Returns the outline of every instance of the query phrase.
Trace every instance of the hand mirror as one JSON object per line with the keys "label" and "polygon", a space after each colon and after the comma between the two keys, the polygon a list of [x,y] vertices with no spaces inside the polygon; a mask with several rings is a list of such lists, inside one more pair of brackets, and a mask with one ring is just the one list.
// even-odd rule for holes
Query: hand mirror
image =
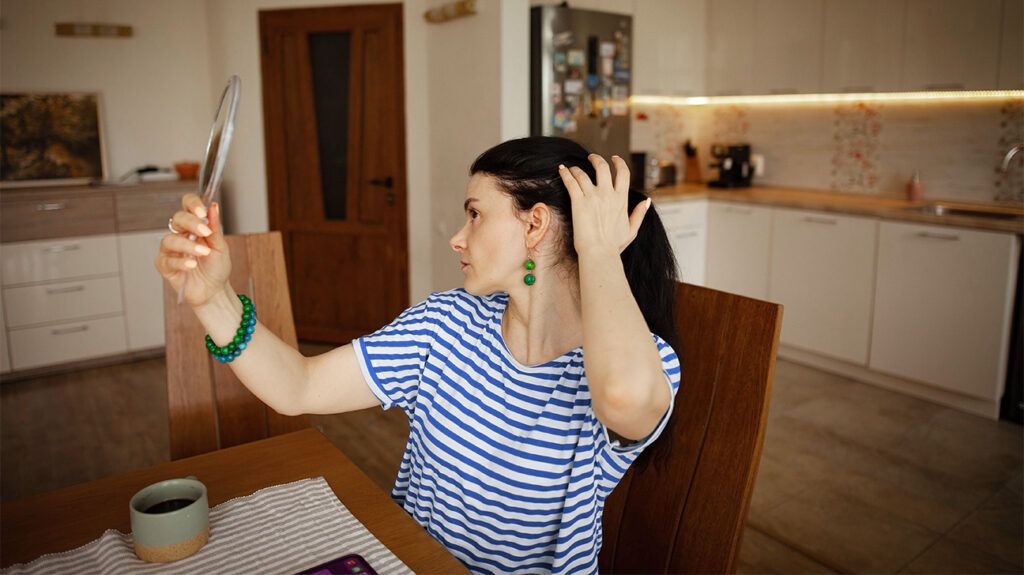
{"label": "hand mirror", "polygon": [[[224,167],[228,154],[233,133],[234,123],[240,95],[240,78],[236,75],[231,75],[221,97],[211,130],[205,154],[200,168],[198,193],[204,206],[209,207],[215,198],[220,186]],[[185,276],[185,283],[178,293],[178,304],[182,303],[189,276]],[[191,241],[196,239],[195,235],[190,233],[188,237]]]}

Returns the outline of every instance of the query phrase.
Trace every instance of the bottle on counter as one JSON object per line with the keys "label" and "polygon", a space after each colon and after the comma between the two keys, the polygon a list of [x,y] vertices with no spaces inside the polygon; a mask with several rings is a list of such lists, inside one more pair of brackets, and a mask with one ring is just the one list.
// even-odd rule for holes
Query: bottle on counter
{"label": "bottle on counter", "polygon": [[911,179],[907,184],[906,189],[907,199],[912,202],[918,202],[922,200],[923,196],[923,189],[920,178],[919,172],[915,171]]}

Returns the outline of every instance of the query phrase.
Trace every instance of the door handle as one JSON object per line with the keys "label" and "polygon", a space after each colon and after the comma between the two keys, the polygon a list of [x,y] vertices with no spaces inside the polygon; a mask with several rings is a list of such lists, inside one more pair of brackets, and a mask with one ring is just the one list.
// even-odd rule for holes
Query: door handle
{"label": "door handle", "polygon": [[377,186],[381,186],[389,189],[393,187],[393,178],[389,176],[385,178],[380,178],[370,179],[369,182],[372,185]]}

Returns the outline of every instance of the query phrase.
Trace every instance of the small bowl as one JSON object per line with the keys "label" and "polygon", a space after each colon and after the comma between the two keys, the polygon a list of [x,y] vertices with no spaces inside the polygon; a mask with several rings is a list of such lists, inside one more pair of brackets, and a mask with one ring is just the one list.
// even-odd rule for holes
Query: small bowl
{"label": "small bowl", "polygon": [[198,163],[192,162],[182,162],[174,164],[174,169],[178,174],[180,179],[185,180],[191,180],[196,179],[200,167]]}

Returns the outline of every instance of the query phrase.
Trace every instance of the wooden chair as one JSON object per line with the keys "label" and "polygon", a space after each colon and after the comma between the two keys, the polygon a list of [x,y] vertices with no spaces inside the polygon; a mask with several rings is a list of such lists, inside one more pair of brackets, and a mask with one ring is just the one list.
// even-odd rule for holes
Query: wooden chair
{"label": "wooden chair", "polygon": [[[229,367],[214,360],[208,353],[203,342],[205,330],[187,304],[177,304],[177,293],[164,281],[164,306],[171,459],[179,459],[310,427],[306,416],[291,417],[280,415],[257,399],[234,375]],[[259,321],[289,345],[297,346],[296,333],[291,308],[280,231],[260,234],[226,236],[232,259],[231,285],[250,296],[256,305]]]}
{"label": "wooden chair", "polygon": [[681,381],[672,418],[662,438],[672,435],[676,441],[661,470],[653,462],[643,473],[631,468],[606,502],[600,569],[602,573],[734,573],[762,447],[782,318],[783,306],[693,285],[679,283],[676,302],[677,350],[681,364]]}

